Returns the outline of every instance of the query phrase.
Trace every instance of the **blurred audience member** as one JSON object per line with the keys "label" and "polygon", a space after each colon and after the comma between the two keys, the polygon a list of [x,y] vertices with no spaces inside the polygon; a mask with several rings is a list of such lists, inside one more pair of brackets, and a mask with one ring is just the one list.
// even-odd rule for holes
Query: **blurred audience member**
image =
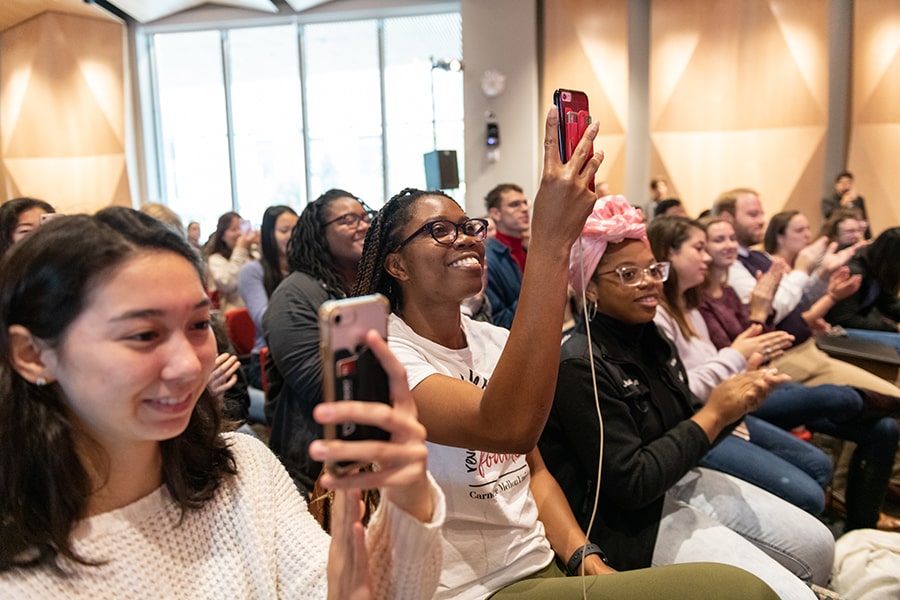
{"label": "blurred audience member", "polygon": [[242,223],[241,215],[234,212],[227,212],[219,218],[216,230],[207,243],[204,252],[209,269],[208,278],[209,292],[217,292],[219,307],[223,312],[244,306],[238,290],[238,277],[241,267],[251,260],[252,247],[258,240],[259,234],[248,227],[246,221]]}
{"label": "blurred audience member", "polygon": [[55,213],[55,209],[48,203],[42,200],[25,197],[10,199],[0,207],[0,257],[13,245],[26,237],[42,224],[42,215]]}
{"label": "blurred audience member", "polygon": [[298,218],[296,212],[288,206],[278,205],[267,208],[264,214],[260,232],[261,259],[244,264],[239,273],[238,288],[241,297],[255,325],[256,337],[246,372],[249,383],[258,389],[262,389],[262,378],[260,370],[260,351],[266,345],[262,321],[270,297],[282,280],[290,271],[287,256],[288,243]]}

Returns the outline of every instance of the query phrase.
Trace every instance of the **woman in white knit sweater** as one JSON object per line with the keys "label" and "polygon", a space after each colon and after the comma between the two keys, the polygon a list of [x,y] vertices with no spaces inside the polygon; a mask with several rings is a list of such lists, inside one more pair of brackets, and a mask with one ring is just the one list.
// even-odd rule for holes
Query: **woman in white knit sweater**
{"label": "woman in white knit sweater", "polygon": [[[153,219],[124,207],[113,207],[91,216],[60,217],[19,246],[0,266],[0,528],[0,598],[246,598],[347,597],[360,592],[384,598],[427,598],[434,592],[440,567],[439,529],[444,513],[443,497],[426,472],[425,430],[418,422],[403,370],[374,333],[368,340],[391,376],[393,407],[350,402],[324,406],[315,415],[320,422],[366,422],[392,431],[391,442],[334,443],[318,440],[309,449],[320,460],[375,459],[378,471],[322,481],[336,489],[331,541],[318,526],[280,463],[262,444],[243,434],[222,434],[218,409],[205,388],[216,354],[199,263],[187,243]],[[365,533],[359,520],[359,487],[382,487],[382,503]]]}

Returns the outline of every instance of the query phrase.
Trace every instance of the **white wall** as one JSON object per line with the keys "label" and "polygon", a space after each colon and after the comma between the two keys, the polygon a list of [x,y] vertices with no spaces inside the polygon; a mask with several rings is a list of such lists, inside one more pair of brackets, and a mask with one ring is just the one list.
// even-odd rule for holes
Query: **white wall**
{"label": "white wall", "polygon": [[[512,182],[521,185],[527,197],[532,200],[539,181],[543,133],[543,116],[539,115],[537,53],[538,32],[536,0],[462,0],[460,8],[462,17],[464,70],[466,211],[471,216],[485,214],[483,198],[497,183]],[[493,111],[500,128],[500,158],[495,163],[487,160],[485,143],[486,111]],[[506,75],[506,90],[496,98],[487,98],[481,90],[481,76],[488,69],[500,71]]]}

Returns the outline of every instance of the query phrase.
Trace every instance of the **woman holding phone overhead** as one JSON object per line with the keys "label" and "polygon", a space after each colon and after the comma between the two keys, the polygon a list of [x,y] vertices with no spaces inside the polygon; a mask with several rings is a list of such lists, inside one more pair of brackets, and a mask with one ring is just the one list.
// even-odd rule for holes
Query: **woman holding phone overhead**
{"label": "woman holding phone overhead", "polygon": [[[566,268],[568,254],[595,199],[588,187],[603,157],[590,148],[598,128],[591,126],[568,164],[562,164],[557,153],[556,110],[548,115],[545,134],[543,175],[534,203],[533,233],[516,315],[510,331],[461,316],[460,302],[481,289],[487,222],[468,218],[455,201],[440,192],[407,189],[390,199],[372,221],[366,240],[354,294],[382,293],[390,300],[389,345],[406,369],[420,419],[428,431],[429,468],[448,497],[448,515],[443,535],[443,568],[437,598],[536,597],[581,598],[583,584],[590,598],[652,598],[664,589],[667,597],[716,598],[727,592],[726,584],[746,589],[749,597],[768,597],[771,592],[757,580],[736,569],[693,565],[649,572],[614,574],[603,562],[601,549],[584,546],[584,533],[574,520],[555,481],[550,477],[535,446],[550,408],[566,301]],[[568,572],[592,575],[586,579],[567,578],[554,557],[558,556]]]}
{"label": "woman holding phone overhead", "polygon": [[[390,430],[392,441],[336,444],[318,440],[311,449],[320,460],[377,459],[379,471],[323,481],[337,489],[331,539],[320,529],[276,457],[252,436],[222,432],[219,410],[206,389],[216,354],[201,266],[188,242],[151,217],[119,206],[95,214],[60,218],[40,229],[0,264],[0,557],[0,596],[7,598],[189,597],[194,598],[348,598],[361,592],[382,598],[426,598],[433,594],[440,559],[437,538],[444,510],[440,492],[429,480],[425,467],[424,429],[417,421],[402,369],[377,335],[367,340],[390,375],[393,407],[349,402],[316,413],[321,423],[364,422]],[[364,534],[358,517],[360,487],[381,487],[383,503]]]}
{"label": "woman holding phone overhead", "polygon": [[237,288],[240,269],[252,259],[251,253],[259,238],[258,232],[253,231],[237,212],[226,212],[218,220],[216,230],[203,249],[209,268],[208,286],[210,291],[218,294],[219,307],[223,312],[233,309],[245,307]]}

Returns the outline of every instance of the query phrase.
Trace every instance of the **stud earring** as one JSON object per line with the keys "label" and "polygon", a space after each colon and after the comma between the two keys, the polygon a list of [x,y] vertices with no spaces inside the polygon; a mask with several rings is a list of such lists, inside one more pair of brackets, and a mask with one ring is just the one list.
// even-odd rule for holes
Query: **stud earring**
{"label": "stud earring", "polygon": [[37,387],[42,387],[46,385],[47,384],[47,380],[42,376],[38,376],[35,381],[35,385],[39,386]]}

